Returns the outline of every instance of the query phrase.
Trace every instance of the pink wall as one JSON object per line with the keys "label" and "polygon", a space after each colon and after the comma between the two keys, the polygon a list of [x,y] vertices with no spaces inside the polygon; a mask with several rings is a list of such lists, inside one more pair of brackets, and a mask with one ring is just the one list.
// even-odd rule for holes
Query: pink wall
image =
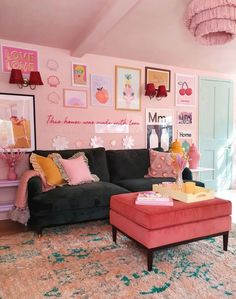
{"label": "pink wall", "polygon": [[[48,115],[53,115],[56,120],[63,120],[67,116],[70,120],[89,121],[106,121],[107,119],[112,122],[119,121],[123,119],[131,120],[140,124],[131,126],[129,134],[96,134],[96,136],[101,136],[104,141],[104,148],[111,149],[123,148],[122,139],[125,135],[130,135],[134,138],[135,148],[141,148],[146,146],[145,135],[145,108],[168,109],[173,109],[174,113],[174,137],[175,139],[177,129],[181,129],[192,130],[194,143],[198,141],[198,95],[196,89],[196,105],[187,109],[175,105],[175,73],[189,74],[199,76],[219,77],[221,78],[234,79],[232,76],[223,74],[200,71],[195,69],[187,69],[143,62],[141,61],[127,60],[114,57],[109,57],[93,55],[86,55],[81,59],[70,56],[68,52],[60,49],[44,47],[10,41],[0,40],[1,44],[37,50],[39,55],[39,67],[44,85],[38,87],[32,91],[29,87],[20,89],[15,85],[8,84],[9,78],[9,73],[4,73],[0,72],[0,92],[35,94],[36,120],[37,149],[52,149],[52,139],[58,135],[66,137],[69,141],[68,148],[78,148],[78,140],[81,144],[79,147],[84,148],[90,147],[90,138],[95,135],[94,125],[82,124],[78,125],[54,124],[47,124]],[[115,80],[115,65],[134,67],[142,70],[141,84],[142,88],[141,107],[141,111],[119,111],[114,108],[95,107],[90,105],[90,91],[88,87],[88,108],[84,109],[63,107],[63,89],[78,89],[71,84],[71,62],[85,63],[88,67],[89,74],[94,74],[110,76],[113,78],[113,88]],[[171,91],[168,96],[160,101],[152,100],[144,96],[145,66],[162,68],[171,70]],[[176,125],[177,111],[193,111],[193,123],[192,127]],[[51,75],[55,75],[60,79],[60,84],[56,88],[48,86],[47,79]],[[58,62],[59,68],[55,71],[49,70],[46,63],[50,59],[54,59]],[[48,99],[48,94],[55,92],[60,96],[60,100],[58,104],[51,103]],[[6,166],[0,174],[0,178],[5,178]],[[112,146],[110,142],[116,140],[116,145]],[[26,165],[19,165],[19,168],[24,168]],[[198,79],[195,85],[198,86]]]}

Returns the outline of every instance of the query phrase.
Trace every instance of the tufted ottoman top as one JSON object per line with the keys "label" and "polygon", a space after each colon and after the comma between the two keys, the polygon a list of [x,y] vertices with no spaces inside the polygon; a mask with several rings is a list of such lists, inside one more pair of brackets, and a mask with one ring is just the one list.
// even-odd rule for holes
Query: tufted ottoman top
{"label": "tufted ottoman top", "polygon": [[232,205],[230,201],[218,198],[194,203],[186,203],[174,200],[174,206],[144,206],[134,204],[138,193],[125,193],[127,194],[112,195],[110,203],[110,209],[137,224],[147,229],[152,230],[188,223],[211,219],[227,216],[231,215],[232,209]]}

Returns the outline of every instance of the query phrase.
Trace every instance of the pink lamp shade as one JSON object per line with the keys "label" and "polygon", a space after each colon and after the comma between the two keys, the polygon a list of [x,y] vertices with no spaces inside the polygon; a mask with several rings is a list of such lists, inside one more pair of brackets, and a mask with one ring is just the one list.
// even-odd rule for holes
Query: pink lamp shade
{"label": "pink lamp shade", "polygon": [[149,96],[150,98],[154,97],[156,93],[156,89],[154,84],[152,83],[148,83],[146,86],[145,96]]}
{"label": "pink lamp shade", "polygon": [[189,4],[186,10],[185,15],[185,25],[198,41],[205,45],[219,45],[224,44],[230,41],[235,37],[236,33],[236,0],[192,0]]}
{"label": "pink lamp shade", "polygon": [[11,71],[10,80],[9,78],[9,83],[14,84],[18,84],[23,85],[24,83],[24,82],[21,70],[19,69],[12,69]]}
{"label": "pink lamp shade", "polygon": [[31,71],[29,81],[29,85],[43,85],[43,83],[41,77],[40,72],[36,71]]}
{"label": "pink lamp shade", "polygon": [[167,91],[165,85],[160,85],[158,89],[156,97],[158,98],[167,97]]}

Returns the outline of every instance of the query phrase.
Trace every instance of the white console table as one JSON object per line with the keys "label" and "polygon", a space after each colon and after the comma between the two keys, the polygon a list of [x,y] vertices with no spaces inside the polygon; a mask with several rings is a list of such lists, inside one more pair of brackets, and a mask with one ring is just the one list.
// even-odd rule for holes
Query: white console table
{"label": "white console table", "polygon": [[0,220],[8,219],[8,213],[11,209],[13,205],[15,198],[16,191],[19,184],[19,180],[0,180]]}
{"label": "white console table", "polygon": [[200,179],[199,178],[199,173],[204,172],[210,171],[214,171],[214,170],[213,168],[199,167],[195,169],[190,169],[193,175],[193,179],[196,180]]}

